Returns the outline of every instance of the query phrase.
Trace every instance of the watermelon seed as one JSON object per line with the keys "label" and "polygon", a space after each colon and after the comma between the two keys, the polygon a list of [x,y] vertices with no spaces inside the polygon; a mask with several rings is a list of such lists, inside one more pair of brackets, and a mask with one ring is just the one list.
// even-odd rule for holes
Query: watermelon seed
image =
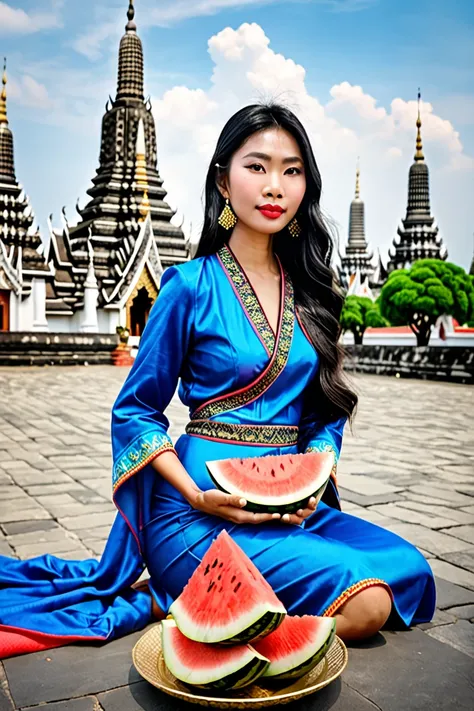
{"label": "watermelon seed", "polygon": [[284,466],[283,463],[280,463],[280,467],[283,471],[284,470]]}
{"label": "watermelon seed", "polygon": [[234,589],[235,594],[236,593],[240,587],[241,586],[241,582],[239,582]]}
{"label": "watermelon seed", "polygon": [[256,467],[256,463],[254,461],[252,465],[252,470]]}
{"label": "watermelon seed", "polygon": [[223,588],[222,585],[219,589],[219,592],[222,592]]}
{"label": "watermelon seed", "polygon": [[259,468],[257,465],[257,472],[259,472]]}
{"label": "watermelon seed", "polygon": [[219,567],[220,569],[223,565],[223,562],[220,562]]}
{"label": "watermelon seed", "polygon": [[213,563],[212,566],[212,568],[215,568],[218,562],[218,559],[216,558]]}
{"label": "watermelon seed", "polygon": [[234,575],[231,580],[231,584],[235,581],[236,577],[235,575]]}
{"label": "watermelon seed", "polygon": [[276,476],[275,473],[274,469],[272,469],[271,472],[272,477],[275,477]]}
{"label": "watermelon seed", "polygon": [[215,583],[216,582],[212,581],[209,586],[207,590],[208,594],[210,592],[212,588],[215,584]]}
{"label": "watermelon seed", "polygon": [[221,574],[219,574],[217,579],[220,580],[221,580],[221,576],[222,578]]}
{"label": "watermelon seed", "polygon": [[205,572],[204,570],[204,575],[207,575],[209,573],[210,569],[209,563],[206,567]]}

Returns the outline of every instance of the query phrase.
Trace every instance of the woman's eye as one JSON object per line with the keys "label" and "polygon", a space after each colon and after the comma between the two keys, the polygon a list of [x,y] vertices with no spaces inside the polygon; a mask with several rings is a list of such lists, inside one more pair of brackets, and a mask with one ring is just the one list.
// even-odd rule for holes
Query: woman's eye
{"label": "woman's eye", "polygon": [[298,174],[302,173],[301,172],[301,170],[297,168],[293,167],[288,169],[289,170],[293,170],[297,172],[295,173],[293,173],[293,175]]}
{"label": "woman's eye", "polygon": [[[296,173],[292,173],[291,175],[301,174],[302,171],[299,169],[295,167],[291,167],[293,168],[289,168],[288,170],[296,171]],[[253,164],[247,167],[250,168],[257,168],[255,169],[264,168],[259,164]],[[258,172],[262,172],[259,170],[255,171]]]}
{"label": "woman's eye", "polygon": [[[262,168],[262,166],[258,164],[253,164],[247,167],[251,168]],[[257,172],[259,172],[258,170]]]}

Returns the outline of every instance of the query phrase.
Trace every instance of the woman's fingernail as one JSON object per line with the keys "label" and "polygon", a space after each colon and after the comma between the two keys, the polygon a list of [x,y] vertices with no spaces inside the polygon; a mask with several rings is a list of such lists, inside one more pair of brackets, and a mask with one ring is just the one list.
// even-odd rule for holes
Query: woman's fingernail
{"label": "woman's fingernail", "polygon": [[280,519],[280,514],[278,513],[273,513],[272,516],[273,519]]}
{"label": "woman's fingernail", "polygon": [[283,516],[283,520],[287,522],[291,519],[290,518],[288,514],[286,514]]}
{"label": "woman's fingernail", "polygon": [[239,501],[239,502],[241,506],[245,506],[247,503],[248,502],[244,499],[242,497]]}

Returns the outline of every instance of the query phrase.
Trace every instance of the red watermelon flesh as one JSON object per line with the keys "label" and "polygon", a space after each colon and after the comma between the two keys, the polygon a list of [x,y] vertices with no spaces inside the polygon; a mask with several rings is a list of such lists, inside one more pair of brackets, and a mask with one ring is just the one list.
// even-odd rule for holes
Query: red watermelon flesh
{"label": "red watermelon flesh", "polygon": [[270,455],[250,458],[235,458],[205,462],[211,477],[218,488],[228,493],[245,498],[247,502],[246,509],[258,512],[294,513],[301,508],[305,508],[310,497],[314,496],[319,503],[328,482],[334,463],[334,453],[329,451],[300,454]]}
{"label": "red watermelon flesh", "polygon": [[191,639],[199,642],[228,644],[243,643],[257,639],[275,629],[282,621],[287,612],[266,580],[248,557],[224,529],[211,545],[180,595],[171,605],[169,611],[182,633]]}
{"label": "red watermelon flesh", "polygon": [[262,675],[279,679],[297,679],[310,671],[323,659],[333,642],[336,630],[336,623],[335,618],[311,616],[292,616],[288,615],[277,629],[269,635],[253,644],[255,649],[270,660],[270,665]]}
{"label": "red watermelon flesh", "polygon": [[224,647],[220,645],[205,644],[191,640],[181,633],[173,620],[168,619],[161,622],[163,658],[168,669],[176,678],[186,683],[203,689],[224,690],[241,688],[250,684],[263,674],[269,665],[269,660],[260,654],[251,646],[243,644]]}

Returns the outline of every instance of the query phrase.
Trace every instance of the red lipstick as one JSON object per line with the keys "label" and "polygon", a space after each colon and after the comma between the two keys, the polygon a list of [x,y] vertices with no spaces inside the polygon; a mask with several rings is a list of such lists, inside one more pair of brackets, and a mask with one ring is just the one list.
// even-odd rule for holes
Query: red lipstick
{"label": "red lipstick", "polygon": [[285,210],[278,205],[269,204],[265,204],[257,207],[261,213],[261,214],[270,219],[275,219],[279,217]]}

